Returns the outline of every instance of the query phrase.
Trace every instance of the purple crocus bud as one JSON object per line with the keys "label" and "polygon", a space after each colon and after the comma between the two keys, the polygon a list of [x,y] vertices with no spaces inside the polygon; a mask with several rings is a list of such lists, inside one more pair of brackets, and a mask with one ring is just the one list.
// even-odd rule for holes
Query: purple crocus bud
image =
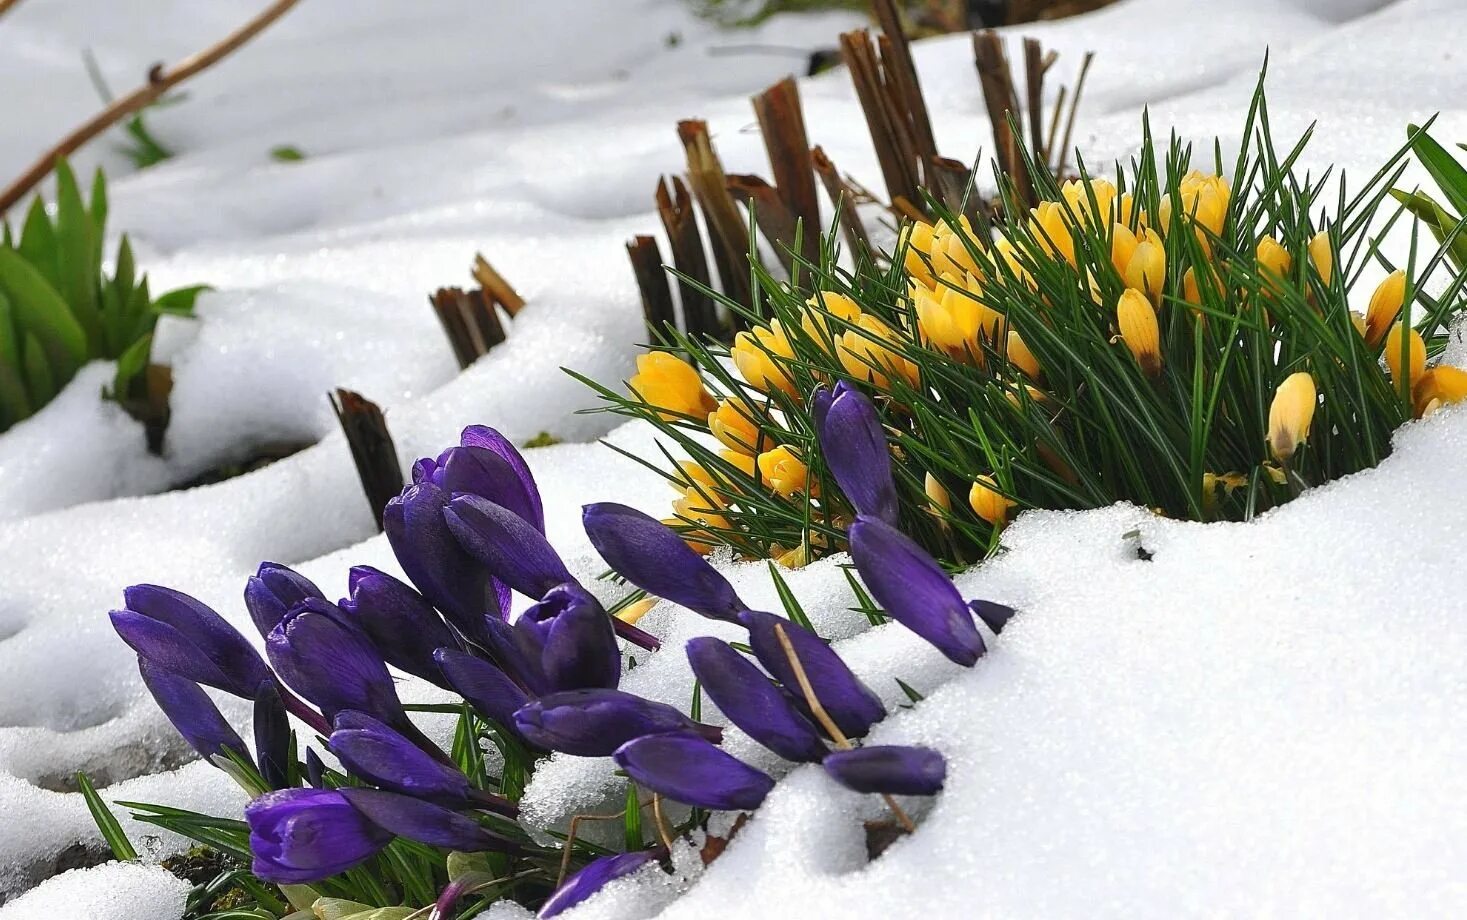
{"label": "purple crocus bud", "polygon": [[514,713],[530,701],[525,691],[498,667],[460,649],[444,648],[436,652],[436,660],[449,684],[481,714],[507,729],[514,730]]}
{"label": "purple crocus bud", "polygon": [[688,731],[638,737],[620,746],[614,753],[614,761],[639,785],[683,804],[715,810],[754,810],[761,804],[774,785],[773,779],[761,771],[749,766],[697,734]]}
{"label": "purple crocus bud", "polygon": [[765,612],[745,611],[739,619],[749,630],[750,644],[760,664],[793,694],[802,711],[807,710],[796,674],[784,649],[777,637],[776,628],[782,628],[820,703],[843,733],[851,737],[862,737],[873,724],[885,717],[886,711],[879,698],[859,680],[834,650],[814,633],[787,620]]}
{"label": "purple crocus bud", "polygon": [[261,776],[271,788],[283,788],[289,785],[289,769],[292,732],[286,707],[278,687],[273,680],[261,684],[255,699],[253,719],[253,730],[256,752],[256,763]]}
{"label": "purple crocus bud", "polygon": [[732,722],[761,744],[785,759],[798,762],[819,761],[828,750],[815,727],[795,706],[788,695],[778,687],[756,666],[726,643],[713,637],[699,637],[689,641],[686,646],[688,660],[705,693]]}
{"label": "purple crocus bud", "polygon": [[330,750],[352,774],[387,790],[418,798],[451,808],[487,807],[512,816],[518,810],[506,799],[477,790],[462,772],[428,755],[411,740],[380,721],[364,713],[345,711],[337,714],[334,731],[327,740]]}
{"label": "purple crocus bud", "polygon": [[611,881],[633,874],[647,865],[656,861],[656,855],[648,851],[636,851],[597,858],[569,877],[542,906],[536,916],[541,920],[548,920],[589,898]]}
{"label": "purple crocus bud", "polygon": [[329,719],[344,709],[369,713],[399,728],[409,724],[384,660],[365,633],[351,625],[340,611],[328,602],[310,598],[293,608],[269,636],[266,643],[268,656],[283,680],[308,700],[321,707]]}
{"label": "purple crocus bud", "polygon": [[463,550],[446,523],[443,512],[449,500],[448,493],[429,482],[422,482],[408,487],[398,496],[389,501],[383,513],[384,528],[395,555],[410,580],[434,606],[438,608],[463,635],[474,641],[481,641],[485,633],[485,617],[502,618],[503,613],[491,574]]}
{"label": "purple crocus bud", "polygon": [[625,505],[610,502],[586,505],[583,509],[583,526],[596,550],[615,571],[639,587],[656,596],[668,599],[707,617],[736,622],[738,614],[747,607],[726,579],[715,570],[674,531],[656,519]]}
{"label": "purple crocus bud", "polygon": [[893,524],[897,522],[899,508],[891,470],[891,460],[883,429],[874,404],[855,388],[843,381],[837,383],[832,394],[818,387],[812,399],[812,415],[823,456],[842,491],[858,512]]}
{"label": "purple crocus bud", "polygon": [[560,558],[541,533],[530,523],[506,508],[476,495],[460,494],[451,500],[444,512],[445,521],[463,549],[497,578],[513,589],[531,598],[539,598],[555,586],[573,580]]}
{"label": "purple crocus bud", "polygon": [[946,774],[946,764],[941,754],[927,747],[883,745],[830,752],[822,764],[827,773],[840,784],[856,792],[930,796],[942,790]]}
{"label": "purple crocus bud", "polygon": [[459,643],[437,612],[417,591],[392,576],[368,566],[355,566],[349,572],[350,597],[342,600],[339,606],[346,616],[366,634],[387,662],[403,671],[440,685],[444,682],[433,656],[437,648],[458,647]]}
{"label": "purple crocus bud", "polygon": [[1000,633],[1016,612],[1014,608],[991,601],[981,600],[972,600],[968,605],[970,610],[991,630],[996,634]]}
{"label": "purple crocus bud", "polygon": [[244,595],[245,605],[257,629],[262,636],[267,636],[291,608],[308,597],[314,597],[325,600],[325,596],[313,582],[286,566],[271,562],[262,562],[256,574],[247,580]]}
{"label": "purple crocus bud", "polygon": [[469,426],[462,431],[460,447],[447,449],[435,459],[423,458],[414,463],[413,482],[429,481],[450,493],[475,494],[509,509],[531,523],[542,535],[545,529],[542,503],[538,488],[523,457],[514,446],[495,429],[484,426]]}
{"label": "purple crocus bud", "polygon": [[372,823],[391,833],[426,844],[463,852],[493,851],[515,853],[521,849],[517,843],[485,829],[475,820],[438,805],[412,797],[382,790],[353,787],[339,789],[342,796]]}
{"label": "purple crocus bud", "polygon": [[326,787],[325,779],[327,768],[314,748],[307,748],[304,760],[306,777],[308,782],[311,786],[319,789]]}
{"label": "purple crocus bud", "polygon": [[543,637],[542,668],[549,686],[557,691],[590,688],[616,688],[621,675],[621,656],[609,614],[591,594],[575,583],[567,583],[552,589],[539,604],[520,618],[533,620],[549,614],[543,621],[548,625]]}
{"label": "purple crocus bud", "polygon": [[554,693],[528,703],[514,714],[515,726],[528,740],[544,748],[579,756],[609,756],[628,741],[643,735],[689,730],[707,734],[715,741],[721,737],[719,730],[710,726],[700,726],[672,706],[613,689],[585,689]]}
{"label": "purple crocus bud", "polygon": [[206,760],[222,755],[227,748],[248,760],[249,754],[245,744],[202,688],[195,682],[167,671],[148,659],[139,656],[138,663],[143,682],[160,708],[188,744]]}
{"label": "purple crocus bud", "polygon": [[137,653],[165,670],[200,684],[217,688],[246,699],[253,699],[260,684],[273,676],[259,654],[243,635],[207,605],[181,592],[153,585],[136,585],[124,590],[126,609],[109,613],[112,623],[119,636]]}
{"label": "purple crocus bud", "polygon": [[927,641],[955,663],[969,668],[986,652],[986,646],[974,622],[972,613],[949,576],[924,549],[895,528],[880,520],[862,515],[849,528],[850,552],[863,581],[873,597],[889,615]]}
{"label": "purple crocus bud", "polygon": [[497,665],[531,695],[540,695],[551,690],[542,668],[543,639],[538,630],[525,628],[520,621],[513,625],[501,621],[489,620],[485,640],[482,644]]}
{"label": "purple crocus bud", "polygon": [[250,835],[253,875],[275,884],[303,884],[318,881],[351,868],[372,857],[392,840],[393,834],[370,821],[338,791],[323,789],[285,789],[264,794],[247,805],[244,812]]}

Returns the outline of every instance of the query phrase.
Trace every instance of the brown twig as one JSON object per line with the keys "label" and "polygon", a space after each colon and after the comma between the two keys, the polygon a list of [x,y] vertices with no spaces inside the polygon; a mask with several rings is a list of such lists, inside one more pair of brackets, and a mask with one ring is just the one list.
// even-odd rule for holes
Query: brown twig
{"label": "brown twig", "polygon": [[1086,77],[1094,56],[1094,52],[1087,52],[1083,60],[1079,73],[1063,140],[1060,151],[1058,164],[1055,169],[1056,177],[1062,177],[1068,154],[1077,113]]}
{"label": "brown twig", "polygon": [[380,530],[383,512],[389,500],[402,491],[404,480],[394,443],[379,406],[359,393],[338,387],[330,396],[331,403],[345,435],[367,500]]}
{"label": "brown twig", "polygon": [[21,1],[19,0],[0,0],[0,16],[2,16]]}
{"label": "brown twig", "polygon": [[671,851],[673,844],[670,831],[666,824],[661,807],[661,794],[654,793],[652,800],[652,805],[654,820],[659,837],[664,847]]}
{"label": "brown twig", "polygon": [[696,285],[710,286],[710,273],[690,193],[680,177],[659,179],[655,197],[659,213],[671,247],[674,267],[688,280],[680,280],[678,289],[683,315],[684,331],[693,336],[719,336],[721,328],[716,305],[712,298]]}
{"label": "brown twig", "polygon": [[156,101],[174,87],[213,65],[245,44],[295,6],[298,0],[276,0],[264,10],[214,45],[183,60],[170,69],[159,64],[150,69],[145,84],[119,98],[75,129],[42,155],[0,194],[0,214],[5,213],[50,173],[59,159],[65,158],[118,121]]}
{"label": "brown twig", "polygon": [[515,317],[525,305],[525,301],[490,263],[485,258],[481,253],[476,253],[474,263],[471,269],[471,274],[490,298],[505,310],[511,318]]}
{"label": "brown twig", "polygon": [[1005,53],[1002,39],[992,29],[973,33],[974,58],[995,138],[995,154],[1002,172],[1010,176],[1021,200],[1029,207],[1035,203],[1032,185],[1019,152],[1019,131],[1022,125],[1023,113],[1018,104],[1011,68]]}
{"label": "brown twig", "polygon": [[562,847],[562,858],[556,883],[557,890],[562,884],[569,869],[569,865],[580,822],[584,820],[592,821],[621,819],[626,813],[626,808],[614,814],[580,814],[572,816],[565,841]]}
{"label": "brown twig", "polygon": [[665,334],[669,326],[676,328],[674,305],[659,247],[654,236],[639,235],[627,242],[626,247],[641,295],[645,323],[654,340]]}
{"label": "brown twig", "polygon": [[[839,749],[848,750],[854,747],[820,702],[806,673],[782,624],[776,624],[774,628],[776,637],[794,673],[801,691],[810,710]],[[882,797],[894,815],[908,833],[915,833],[915,825],[891,795],[882,792]]]}
{"label": "brown twig", "polygon": [[840,175],[836,167],[819,145],[811,150],[813,165],[833,205],[837,209],[838,219],[849,247],[855,252],[870,250],[870,244],[866,231],[856,210],[857,196],[855,192]]}
{"label": "brown twig", "polygon": [[815,177],[797,84],[792,78],[786,78],[752,99],[772,171],[775,186],[786,208],[801,225],[800,254],[807,262],[815,262],[819,256],[819,235],[821,230]]}

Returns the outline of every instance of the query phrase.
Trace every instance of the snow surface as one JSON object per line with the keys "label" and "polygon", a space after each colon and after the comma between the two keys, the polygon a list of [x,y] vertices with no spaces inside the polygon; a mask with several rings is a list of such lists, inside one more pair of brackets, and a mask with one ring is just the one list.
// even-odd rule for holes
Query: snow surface
{"label": "snow surface", "polygon": [[[70,775],[86,769],[112,799],[153,801],[227,814],[243,801],[222,774],[194,761],[146,697],[104,615],[128,583],[155,581],[193,592],[248,630],[239,590],[260,559],[291,563],[339,595],[350,563],[396,568],[373,528],[324,391],[353,386],[384,405],[402,458],[438,452],[467,423],[493,424],[521,442],[545,430],[579,443],[606,434],[608,417],[574,414],[596,402],[561,366],[610,382],[626,376],[643,330],[622,242],[659,226],[649,204],[656,175],[681,168],[674,121],[705,116],[729,171],[768,171],[746,96],[803,64],[802,57],[734,46],[829,47],[852,16],[781,17],[754,33],[723,34],[691,19],[678,0],[372,3],[311,0],[149,120],[179,157],[134,176],[104,141],[81,158],[109,165],[115,228],[127,228],[159,288],[208,281],[199,323],[165,320],[159,339],[177,374],[167,456],[148,457],[135,424],[97,397],[110,369],[90,367],[43,413],[0,437],[0,837],[0,900],[36,886],[75,847],[101,847]],[[813,907],[860,916],[1458,915],[1467,909],[1467,796],[1462,549],[1467,538],[1467,411],[1449,411],[1407,428],[1384,467],[1331,485],[1251,525],[1178,525],[1133,509],[1023,516],[1006,534],[1007,554],[960,581],[967,593],[1021,605],[1023,612],[976,670],[963,673],[896,627],[865,630],[832,559],[790,577],[814,619],[893,707],[898,675],[929,698],[881,725],[877,738],[934,744],[949,757],[950,781],[918,832],[867,866],[859,820],[879,813],[807,767],[793,772],[706,875],[683,853],[678,877],[639,874],[586,905],[577,917],[807,916]],[[1404,126],[1445,106],[1436,135],[1467,138],[1467,75],[1453,58],[1467,43],[1467,11],[1458,0],[1124,0],[1091,16],[1019,29],[1062,51],[1061,73],[1097,49],[1077,138],[1091,164],[1132,151],[1143,104],[1157,127],[1232,147],[1266,46],[1275,133],[1289,138],[1320,118],[1306,166],[1336,162],[1361,178],[1404,142]],[[33,0],[0,20],[0,175],[9,175],[96,105],[79,57],[90,46],[118,92],[154,61],[190,52],[247,14],[224,0],[158,6]],[[612,499],[660,512],[671,495],[655,477],[595,444],[569,443],[528,453],[545,494],[549,535],[581,577],[601,571],[578,524],[580,503]],[[109,866],[60,876],[0,908],[2,920],[52,916],[172,920],[181,890],[150,868]],[[423,298],[434,286],[465,283],[473,252],[482,250],[529,301],[505,344],[460,375]],[[923,42],[915,50],[943,152],[963,158],[992,143],[965,35]],[[880,178],[846,73],[802,82],[810,137],[870,187]],[[602,762],[556,758],[535,779],[525,810],[545,825],[618,795]],[[183,492],[163,490],[279,441],[316,445],[251,475]],[[627,679],[630,688],[682,704],[692,684],[680,654],[648,657]],[[716,626],[665,605],[643,622],[670,645]],[[761,567],[727,564],[746,598],[771,607],[775,596]],[[128,824],[153,858],[178,848],[166,834]],[[647,429],[625,425],[610,437],[632,451],[651,451]],[[733,732],[729,748],[773,769],[769,756]],[[275,144],[300,146],[305,162],[272,162]],[[1155,556],[1140,563],[1128,531]]]}

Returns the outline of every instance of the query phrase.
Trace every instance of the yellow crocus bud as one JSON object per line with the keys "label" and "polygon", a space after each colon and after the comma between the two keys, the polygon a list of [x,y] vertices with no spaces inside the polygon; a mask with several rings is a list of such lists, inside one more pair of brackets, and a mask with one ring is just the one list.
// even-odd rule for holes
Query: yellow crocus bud
{"label": "yellow crocus bud", "polygon": [[1417,417],[1425,417],[1445,405],[1467,400],[1467,371],[1447,365],[1440,365],[1422,373],[1413,390],[1413,403]]}
{"label": "yellow crocus bud", "polygon": [[[926,472],[924,479],[924,491],[934,509],[938,509],[945,514],[950,514],[952,510],[951,498],[949,492],[931,472]],[[937,517],[943,517],[940,513]]]}
{"label": "yellow crocus bud", "polygon": [[1156,376],[1162,369],[1158,322],[1155,310],[1144,294],[1133,288],[1128,288],[1120,297],[1117,304],[1117,321],[1121,340],[1131,352],[1143,371],[1149,376]]}
{"label": "yellow crocus bud", "polygon": [[1041,373],[1041,368],[1037,359],[1017,331],[1009,331],[1007,338],[1007,344],[1006,353],[1008,362],[1032,379],[1038,379]]}
{"label": "yellow crocus bud", "polygon": [[1051,255],[1059,255],[1071,265],[1075,265],[1074,243],[1069,218],[1063,205],[1049,201],[1044,201],[1031,211],[1031,233],[1044,251]]}
{"label": "yellow crocus bud", "polygon": [[1405,294],[1406,280],[1404,271],[1396,270],[1386,277],[1377,287],[1371,297],[1366,316],[1364,337],[1367,344],[1374,346],[1384,338],[1388,330],[1396,321],[1402,310]]}
{"label": "yellow crocus bud", "polygon": [[719,454],[720,458],[751,479],[755,478],[756,460],[752,455],[734,450],[722,450]]}
{"label": "yellow crocus bud", "polygon": [[981,275],[981,270],[969,250],[969,245],[976,245],[976,237],[966,216],[960,216],[957,228],[944,222],[935,226],[930,254],[933,273],[939,278],[945,273],[961,277],[968,274]]}
{"label": "yellow crocus bud", "polygon": [[904,251],[903,264],[910,276],[931,289],[935,284],[935,276],[924,255],[930,259],[934,238],[935,229],[933,225],[921,222],[914,222],[904,227],[898,242],[899,250]]}
{"label": "yellow crocus bud", "polygon": [[[1407,361],[1407,373],[1410,384],[1414,386],[1425,371],[1426,347],[1422,337],[1413,329],[1409,329],[1401,323],[1397,323],[1387,335],[1384,350],[1384,357],[1393,381],[1401,381],[1401,370],[1400,365],[1403,355],[1403,344]],[[1410,336],[1404,343],[1403,338]]]}
{"label": "yellow crocus bud", "polygon": [[936,290],[917,289],[914,296],[919,331],[926,342],[959,358],[969,355],[981,359],[980,343],[983,337],[992,338],[1003,317],[980,301],[981,285],[976,276],[970,274],[964,283],[949,274],[943,276]]}
{"label": "yellow crocus bud", "polygon": [[628,382],[629,390],[646,404],[659,410],[658,414],[667,422],[687,416],[702,417],[714,408],[715,402],[704,386],[696,370],[688,363],[666,352],[656,351],[639,355],[636,361],[637,371]]}
{"label": "yellow crocus bud", "polygon": [[1009,512],[1016,503],[998,491],[996,482],[990,475],[980,475],[975,480],[969,494],[969,505],[979,517],[997,527],[1003,526],[1007,519]]}
{"label": "yellow crocus bud", "polygon": [[650,595],[615,613],[616,618],[630,625],[634,625],[660,602],[660,598]]}
{"label": "yellow crocus bud", "polygon": [[794,361],[793,347],[777,318],[767,327],[756,327],[738,334],[731,349],[731,357],[737,369],[751,387],[766,394],[778,389],[793,397],[798,395],[795,383],[779,359]]}
{"label": "yellow crocus bud", "polygon": [[1112,261],[1127,286],[1142,291],[1155,303],[1159,303],[1166,272],[1166,253],[1162,238],[1156,231],[1143,228],[1137,234],[1123,224],[1116,223],[1113,228],[1112,249]]}
{"label": "yellow crocus bud", "polygon": [[839,357],[844,370],[853,377],[872,383],[880,389],[889,389],[893,377],[904,379],[909,385],[915,386],[918,379],[918,370],[915,364],[885,343],[897,343],[900,337],[892,328],[871,314],[863,314],[857,322],[858,330],[849,330],[840,337]]}
{"label": "yellow crocus bud", "polygon": [[760,476],[771,488],[775,493],[787,498],[806,490],[808,483],[808,469],[797,453],[788,446],[781,445],[759,455],[757,465]]}
{"label": "yellow crocus bud", "polygon": [[1327,286],[1331,283],[1334,263],[1330,240],[1327,230],[1320,230],[1310,241],[1307,247],[1310,259],[1323,284]]}
{"label": "yellow crocus bud", "polygon": [[850,296],[830,291],[821,291],[818,295],[807,300],[801,325],[804,332],[823,347],[825,343],[837,339],[845,327],[840,322],[831,322],[831,316],[849,322],[855,322],[862,313],[860,306]]}
{"label": "yellow crocus bud", "polygon": [[[1075,179],[1064,182],[1061,187],[1061,197],[1082,226],[1089,226],[1098,221],[1102,223],[1112,222],[1117,219],[1113,213],[1117,196],[1117,188],[1110,182],[1102,178],[1094,178],[1087,180]],[[1092,194],[1096,203],[1092,209],[1091,200]]]}
{"label": "yellow crocus bud", "polygon": [[1278,387],[1270,407],[1268,442],[1273,455],[1280,463],[1287,464],[1299,446],[1307,440],[1317,401],[1316,385],[1311,375],[1306,372],[1296,372],[1287,377]]}
{"label": "yellow crocus bud", "polygon": [[759,416],[743,399],[729,398],[719,402],[715,411],[708,415],[708,429],[721,443],[735,451],[751,455],[760,452],[765,439],[757,422]]}
{"label": "yellow crocus bud", "polygon": [[1009,273],[1032,289],[1037,287],[1031,274],[1021,263],[1019,251],[1007,237],[999,236],[996,240],[992,252],[997,255],[997,260],[993,262],[993,272],[995,276],[1001,275],[1004,269],[1000,268],[998,263],[1001,261]]}
{"label": "yellow crocus bud", "polygon": [[[1230,189],[1227,182],[1219,176],[1203,173],[1195,170],[1188,173],[1178,185],[1177,194],[1181,202],[1183,215],[1215,236],[1220,235],[1226,220],[1230,198]],[[1159,210],[1160,228],[1164,234],[1170,232],[1173,206],[1171,194],[1161,198]],[[1206,249],[1208,242],[1207,236],[1199,231],[1198,238]]]}
{"label": "yellow crocus bud", "polygon": [[716,483],[714,478],[702,465],[690,460],[684,460],[677,463],[677,473],[670,478],[669,483],[674,489],[680,493],[691,487],[701,486],[707,488],[713,488]]}
{"label": "yellow crocus bud", "polygon": [[733,530],[732,525],[724,515],[724,505],[721,499],[709,491],[689,488],[681,498],[673,502],[673,509],[678,518],[664,522],[670,525],[686,527],[690,521],[700,528],[683,533],[684,541],[698,552],[705,554],[718,542],[711,531],[718,530]]}
{"label": "yellow crocus bud", "polygon": [[1282,287],[1292,268],[1293,263],[1291,254],[1272,236],[1266,236],[1260,240],[1256,249],[1256,263],[1258,271],[1265,281],[1264,290],[1272,292],[1276,297],[1281,295]]}
{"label": "yellow crocus bud", "polygon": [[775,562],[786,569],[799,569],[808,565],[810,558],[808,545],[802,544],[790,550],[775,555]]}

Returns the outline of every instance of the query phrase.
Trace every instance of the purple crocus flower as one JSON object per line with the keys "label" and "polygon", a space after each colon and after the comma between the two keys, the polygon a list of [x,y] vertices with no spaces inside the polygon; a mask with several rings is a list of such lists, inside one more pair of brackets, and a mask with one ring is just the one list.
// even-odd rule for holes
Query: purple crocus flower
{"label": "purple crocus flower", "polygon": [[344,709],[369,713],[400,729],[410,725],[382,657],[365,633],[351,625],[344,614],[330,602],[309,598],[292,609],[268,637],[266,644],[269,658],[285,682],[307,699],[321,707],[329,719]]}
{"label": "purple crocus flower", "polygon": [[492,851],[514,853],[521,849],[517,843],[483,828],[477,821],[446,808],[423,800],[382,790],[352,787],[338,790],[343,797],[372,823],[389,832],[425,844],[463,852]]}
{"label": "purple crocus flower", "polygon": [[422,458],[413,467],[413,482],[428,480],[448,492],[474,494],[505,507],[531,523],[542,535],[545,529],[542,503],[538,488],[523,457],[511,442],[494,429],[486,426],[469,426],[462,431],[460,447],[447,449],[434,460]]}
{"label": "purple crocus flower", "polygon": [[530,523],[509,509],[474,494],[458,494],[450,501],[444,512],[446,523],[465,551],[511,588],[531,598],[539,598],[555,586],[573,580],[560,558],[542,534]]}
{"label": "purple crocus flower", "polygon": [[815,727],[796,707],[786,692],[777,686],[755,665],[723,641],[710,637],[699,637],[689,641],[686,646],[688,660],[705,693],[732,722],[761,744],[785,759],[798,762],[819,761],[828,750]]}
{"label": "purple crocus flower", "polygon": [[398,496],[389,501],[383,513],[384,529],[397,560],[414,585],[465,636],[474,641],[483,641],[486,617],[503,618],[504,612],[490,572],[464,551],[448,527],[443,512],[450,498],[449,493],[426,481],[409,486]]}
{"label": "purple crocus flower", "polygon": [[554,587],[541,602],[522,615],[521,622],[529,628],[531,623],[543,628],[541,667],[549,687],[556,691],[589,688],[616,688],[621,675],[621,658],[610,616],[590,593],[573,582]]}
{"label": "purple crocus flower", "polygon": [[309,597],[325,600],[325,596],[313,582],[286,566],[271,562],[262,562],[258,568],[257,574],[247,580],[244,595],[245,605],[261,636],[267,636],[292,607]]}
{"label": "purple crocus flower", "polygon": [[880,520],[862,515],[849,528],[850,552],[862,579],[873,597],[889,615],[930,643],[956,664],[971,667],[986,651],[985,643],[973,621],[973,615],[949,576],[924,549],[895,528]]}
{"label": "purple crocus flower", "polygon": [[627,506],[615,503],[596,503],[583,507],[583,526],[598,553],[620,575],[653,595],[671,600],[706,617],[735,622],[739,613],[747,608],[726,579],[715,570],[673,530],[650,516]]}
{"label": "purple crocus flower", "polygon": [[492,720],[504,729],[515,730],[514,713],[530,701],[526,692],[498,667],[462,650],[445,648],[437,652],[436,659],[448,683],[482,715]]}
{"label": "purple crocus flower", "polygon": [[243,741],[202,688],[195,682],[167,671],[150,660],[140,656],[138,660],[139,670],[145,685],[160,708],[188,744],[207,761],[222,755],[227,748],[248,760],[250,754]]}
{"label": "purple crocus flower", "polygon": [[256,763],[261,776],[271,788],[285,788],[288,784],[292,731],[285,704],[278,686],[273,680],[261,684],[256,696],[253,714],[253,730],[256,752]]}
{"label": "purple crocus flower", "polygon": [[547,920],[581,903],[599,891],[610,882],[634,873],[656,860],[656,855],[648,851],[638,851],[597,858],[567,879],[542,906],[536,917],[540,920]]}
{"label": "purple crocus flower", "polygon": [[433,655],[438,648],[459,647],[459,642],[434,608],[415,590],[394,577],[369,566],[355,566],[349,572],[350,597],[342,600],[339,605],[342,612],[369,637],[378,651],[390,665],[442,686],[443,679]]}
{"label": "purple crocus flower", "polygon": [[250,833],[250,849],[253,856],[252,873],[261,879],[278,884],[302,884],[314,882],[349,869],[372,857],[392,840],[393,834],[373,823],[338,791],[323,789],[286,789],[264,794],[246,806],[244,814]]}
{"label": "purple crocus flower", "polygon": [[514,714],[515,726],[528,740],[544,748],[579,756],[609,756],[628,741],[643,735],[682,731],[693,731],[706,734],[715,741],[722,736],[716,727],[699,725],[672,706],[613,689],[588,689],[554,693],[528,703]]}
{"label": "purple crocus flower", "polygon": [[485,807],[513,816],[518,810],[509,800],[476,789],[462,772],[428,755],[412,741],[379,720],[360,712],[344,711],[335,716],[335,729],[328,739],[329,748],[354,775],[385,789],[452,808]]}
{"label": "purple crocus flower", "polygon": [[674,800],[691,806],[716,810],[753,810],[761,804],[774,785],[773,779],[761,771],[749,766],[691,731],[641,736],[620,746],[614,753],[614,761],[639,785]]}
{"label": "purple crocus flower", "polygon": [[822,764],[827,773],[840,784],[856,792],[933,796],[943,788],[946,772],[945,759],[937,752],[927,747],[884,745],[836,751],[829,754]]}
{"label": "purple crocus flower", "polygon": [[991,630],[996,634],[1000,633],[1016,612],[1014,608],[991,601],[981,600],[972,600],[968,605],[973,614],[979,618]]}
{"label": "purple crocus flower", "polygon": [[[788,656],[776,636],[776,627],[782,627],[820,703],[843,733],[852,737],[863,736],[873,724],[885,717],[886,711],[879,698],[859,680],[834,650],[817,635],[789,621],[765,612],[745,611],[739,619],[749,630],[750,644],[760,664],[782,684],[793,692],[798,691],[799,683]],[[802,697],[797,695],[796,700],[802,711],[807,711]]]}
{"label": "purple crocus flower", "polygon": [[812,415],[823,456],[842,491],[858,512],[894,524],[898,521],[899,507],[892,475],[890,454],[880,420],[874,405],[867,397],[842,380],[831,392],[820,386],[815,390],[811,402]]}
{"label": "purple crocus flower", "polygon": [[538,629],[530,629],[519,622],[512,624],[490,620],[488,624],[485,641],[481,644],[506,674],[533,696],[552,691],[541,665],[543,650],[543,637]]}
{"label": "purple crocus flower", "polygon": [[158,586],[145,584],[129,587],[124,592],[126,609],[113,611],[108,615],[119,636],[137,653],[165,670],[200,684],[217,688],[246,699],[253,699],[260,684],[273,676],[259,654],[243,635],[207,605],[181,592]]}

